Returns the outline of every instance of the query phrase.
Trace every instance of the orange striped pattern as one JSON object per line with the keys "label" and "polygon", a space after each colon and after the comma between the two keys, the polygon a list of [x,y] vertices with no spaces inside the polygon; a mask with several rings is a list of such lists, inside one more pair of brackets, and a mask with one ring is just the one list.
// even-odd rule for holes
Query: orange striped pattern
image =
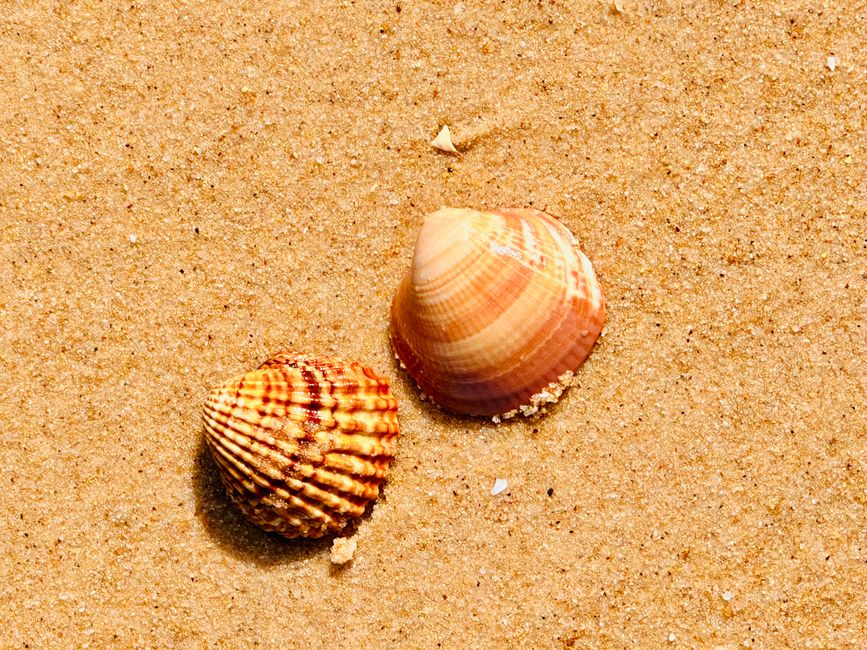
{"label": "orange striped pattern", "polygon": [[387,380],[378,377],[370,368],[338,359],[319,359],[303,354],[285,353],[272,357],[254,371],[223,383],[208,394],[203,415],[207,441],[230,497],[253,523],[288,537],[317,537],[342,530],[351,519],[358,517],[377,496],[389,464],[394,456],[398,432],[397,401],[391,394]]}
{"label": "orange striped pattern", "polygon": [[392,303],[391,337],[395,351],[422,391],[448,410],[473,415],[502,415],[532,403],[532,398],[580,366],[590,352],[605,322],[605,300],[589,260],[578,250],[573,236],[563,225],[542,211],[523,209],[503,209],[490,212],[444,208],[428,216],[418,237],[411,269],[404,278]]}

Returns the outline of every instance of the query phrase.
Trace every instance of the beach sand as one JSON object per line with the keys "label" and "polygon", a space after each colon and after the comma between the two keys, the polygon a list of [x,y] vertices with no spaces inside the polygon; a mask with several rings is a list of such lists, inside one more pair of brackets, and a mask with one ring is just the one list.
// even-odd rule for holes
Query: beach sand
{"label": "beach sand", "polygon": [[[2,410],[0,592],[3,648],[863,648],[867,642],[867,420],[865,413],[867,166],[867,3],[622,0],[623,12],[602,1],[393,2],[100,2],[0,4],[0,345]],[[571,389],[546,417],[503,424],[449,415],[424,402],[394,360],[386,334],[391,300],[425,214],[443,206],[546,208],[575,233],[605,288],[609,315],[605,333]],[[202,438],[201,407],[208,388],[287,348],[358,359],[389,378],[400,402],[402,439],[381,499],[357,528],[355,560],[332,567],[329,541],[286,541],[248,525],[226,499]],[[438,153],[429,142],[447,124],[460,153]],[[505,492],[490,494],[497,477],[509,481]]]}

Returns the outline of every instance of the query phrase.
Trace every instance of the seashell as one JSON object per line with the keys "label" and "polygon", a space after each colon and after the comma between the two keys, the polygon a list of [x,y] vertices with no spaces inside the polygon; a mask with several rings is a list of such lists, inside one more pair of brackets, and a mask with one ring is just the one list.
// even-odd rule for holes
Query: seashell
{"label": "seashell", "polygon": [[431,143],[431,146],[441,151],[449,153],[458,153],[452,141],[450,130],[448,126],[445,124]]}
{"label": "seashell", "polygon": [[546,403],[555,402],[572,379],[573,373],[589,354],[606,320],[603,294],[590,263],[567,228],[543,212],[530,209],[503,209],[487,212],[465,209],[442,208],[427,217],[417,239],[412,266],[402,281],[392,303],[391,340],[397,356],[425,395],[452,412],[495,417],[495,421],[521,412],[530,416]]}
{"label": "seashell", "polygon": [[386,380],[379,377],[368,367],[334,358],[319,359],[305,354],[283,353],[270,358],[256,370],[223,383],[208,394],[203,415],[207,442],[230,498],[254,524],[287,537],[318,537],[341,530],[376,498],[395,450],[398,432],[397,403]]}

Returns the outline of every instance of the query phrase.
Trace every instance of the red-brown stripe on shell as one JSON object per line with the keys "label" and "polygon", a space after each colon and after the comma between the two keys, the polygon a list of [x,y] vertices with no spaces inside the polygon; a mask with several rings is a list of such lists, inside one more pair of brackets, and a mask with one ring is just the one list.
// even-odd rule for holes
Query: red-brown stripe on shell
{"label": "red-brown stripe on shell", "polygon": [[363,365],[334,358],[316,358],[305,354],[281,353],[267,360],[256,370],[223,383],[208,394],[203,413],[206,439],[230,498],[254,524],[287,537],[318,537],[341,530],[353,519],[362,515],[369,503],[378,497],[379,489],[394,454],[398,432],[397,402],[390,392],[388,382]]}
{"label": "red-brown stripe on shell", "polygon": [[412,266],[401,282],[392,304],[391,337],[395,352],[421,390],[435,402],[452,411],[472,415],[507,417],[517,413],[534,414],[544,403],[556,401],[594,345],[605,321],[605,300],[591,264],[580,250],[568,229],[546,213],[529,209],[503,209],[486,212],[467,209],[442,208],[426,218],[416,244]]}

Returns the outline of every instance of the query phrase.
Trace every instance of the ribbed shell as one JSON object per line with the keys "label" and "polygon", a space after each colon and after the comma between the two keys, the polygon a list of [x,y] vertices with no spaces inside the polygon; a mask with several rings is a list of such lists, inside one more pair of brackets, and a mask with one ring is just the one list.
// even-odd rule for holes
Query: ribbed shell
{"label": "ribbed shell", "polygon": [[359,516],[377,495],[394,452],[398,433],[397,404],[386,380],[378,377],[370,368],[333,358],[319,359],[304,354],[284,353],[272,357],[254,371],[221,384],[208,395],[204,408],[204,422],[207,441],[230,497],[253,523],[288,537],[317,537],[342,530],[350,520]]}
{"label": "ribbed shell", "polygon": [[426,217],[417,241],[411,269],[403,279],[392,303],[391,338],[397,355],[425,394],[446,409],[470,415],[499,416],[541,401],[554,401],[570,375],[586,359],[605,322],[604,298],[590,262],[578,249],[572,234],[556,220],[538,210],[502,209],[489,212],[444,208]]}

